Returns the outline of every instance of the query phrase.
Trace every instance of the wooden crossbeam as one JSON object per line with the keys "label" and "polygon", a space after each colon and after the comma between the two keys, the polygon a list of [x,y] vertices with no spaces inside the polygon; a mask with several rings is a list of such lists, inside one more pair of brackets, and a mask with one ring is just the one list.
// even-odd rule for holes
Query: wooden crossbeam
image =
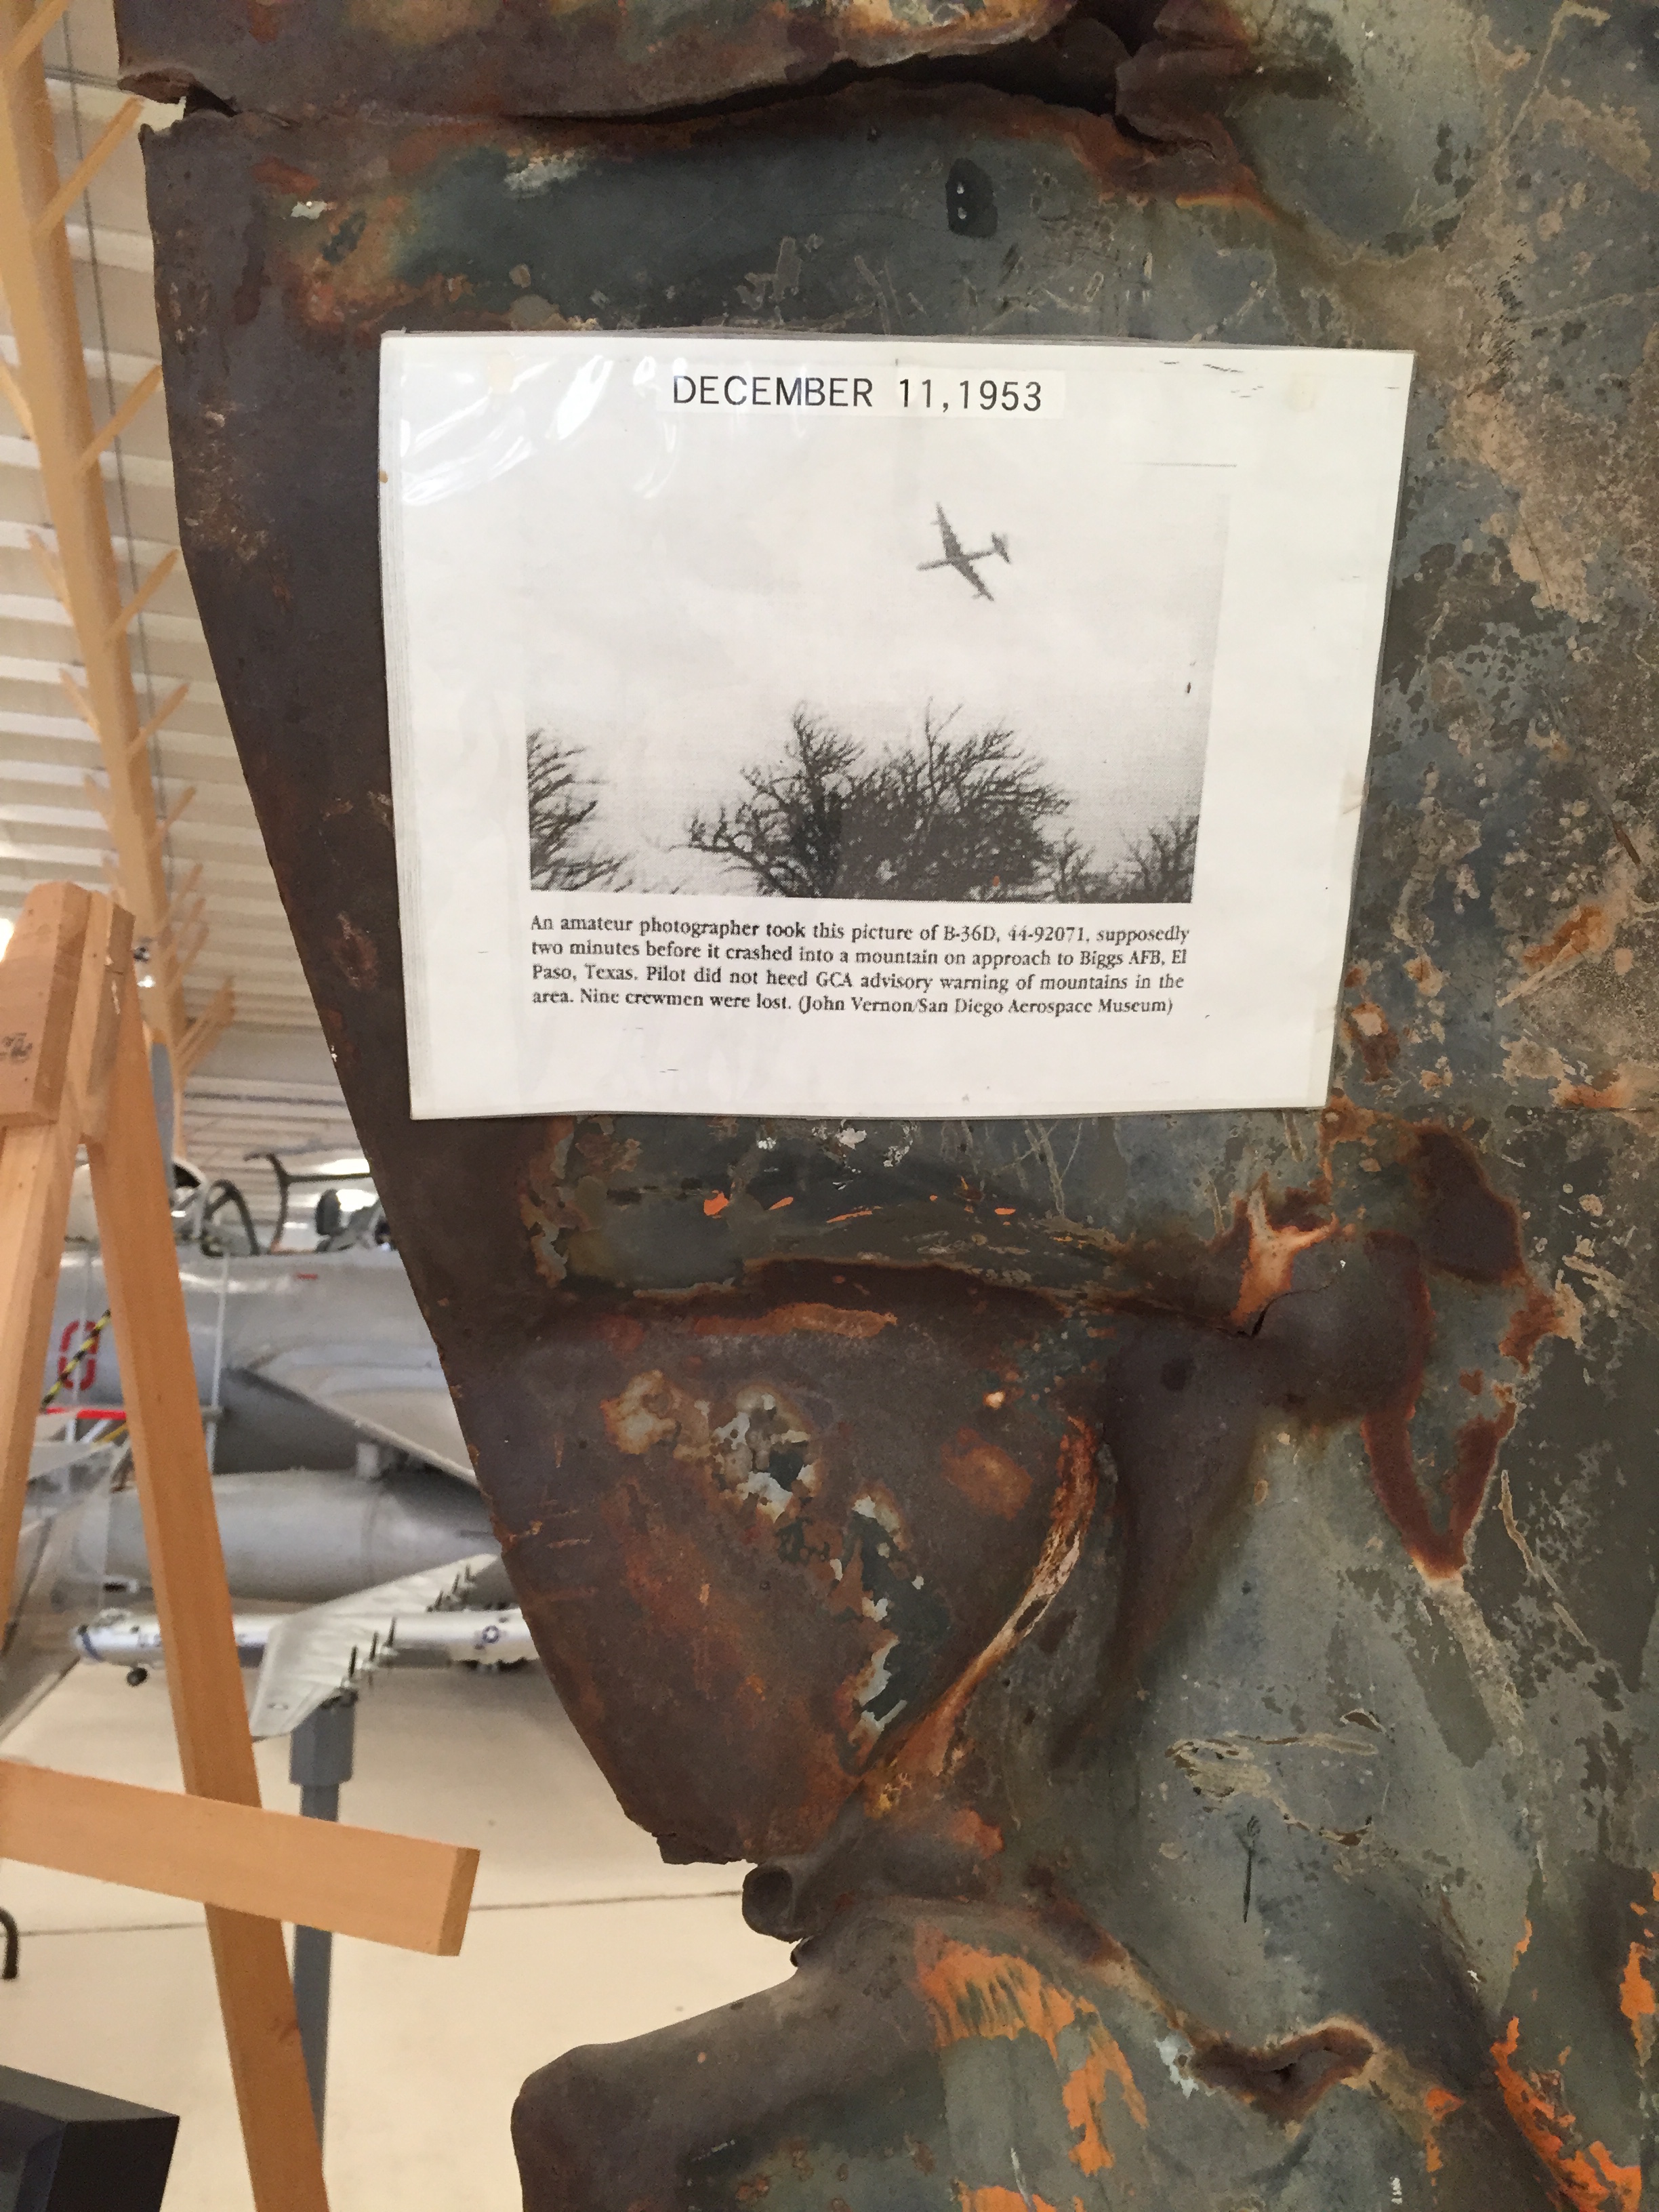
{"label": "wooden crossbeam", "polygon": [[37,243],[45,239],[64,219],[70,208],[85,193],[94,179],[118,145],[136,129],[143,113],[143,100],[131,96],[122,106],[70,177],[64,179],[34,219],[33,235]]}
{"label": "wooden crossbeam", "polygon": [[197,795],[197,787],[191,784],[175,800],[158,825],[155,834],[158,841],[165,839],[168,832],[179,820]]}
{"label": "wooden crossbeam", "polygon": [[108,628],[107,635],[112,642],[122,636],[154,597],[178,565],[180,556],[179,548],[169,549],[154,566],[129,600],[122,605]]}
{"label": "wooden crossbeam", "polygon": [[[43,1120],[16,1099],[0,1141],[0,1590],[10,1591],[74,1168],[94,1074],[103,1058],[99,1024],[106,1018],[106,976],[129,958],[131,922],[122,910],[71,885],[49,884],[31,890],[0,969],[0,1033],[21,1042],[21,1058],[33,1064],[35,1082],[56,1102],[51,1118]],[[36,984],[23,984],[26,968],[71,966],[76,986],[70,1021]]]}
{"label": "wooden crossbeam", "polygon": [[26,398],[17,380],[8,363],[0,360],[0,393],[10,407],[26,436],[33,437],[32,418]]}
{"label": "wooden crossbeam", "polygon": [[55,555],[39,532],[32,530],[27,532],[28,549],[50,590],[67,613],[69,610],[67,586],[61,566]]}
{"label": "wooden crossbeam", "polygon": [[120,437],[161,384],[162,372],[159,363],[151,367],[132,389],[124,404],[105,422],[81,455],[79,466],[84,471],[94,467],[102,453]]}
{"label": "wooden crossbeam", "polygon": [[142,753],[156,733],[184,702],[190,690],[189,682],[180,682],[167,697],[161,706],[140,728],[131,741],[130,750],[132,756]]}
{"label": "wooden crossbeam", "polygon": [[235,1000],[234,988],[227,980],[221,986],[202,1014],[191,1023],[180,1046],[179,1057],[181,1085],[209,1054],[234,1017]]}
{"label": "wooden crossbeam", "polygon": [[203,1797],[71,1775],[0,1758],[0,1859],[20,1860],[160,1894],[438,1955],[454,1956],[460,1949],[477,1856],[476,1850]]}
{"label": "wooden crossbeam", "polygon": [[[59,681],[80,717],[96,737],[98,732],[96,721],[91,704],[81,685],[68,668],[59,667]],[[83,776],[83,786],[90,780]]]}
{"label": "wooden crossbeam", "polygon": [[36,9],[11,41],[0,64],[7,73],[17,70],[36,52],[47,33],[67,11],[70,0],[44,0],[44,3]]}
{"label": "wooden crossbeam", "polygon": [[191,926],[179,943],[177,951],[179,970],[181,979],[186,979],[208,941],[210,932],[205,924],[198,922]]}

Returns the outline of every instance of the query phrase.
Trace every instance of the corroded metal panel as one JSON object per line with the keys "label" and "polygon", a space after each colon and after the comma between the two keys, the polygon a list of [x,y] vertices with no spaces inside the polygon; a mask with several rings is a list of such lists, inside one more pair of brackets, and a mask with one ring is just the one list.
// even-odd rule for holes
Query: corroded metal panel
{"label": "corroded metal panel", "polygon": [[[750,1857],[750,1918],[804,1948],[780,1990],[614,2051],[577,2053],[526,2085],[517,2127],[531,2206],[852,2211],[959,2203],[986,2212],[1533,2206],[1635,2212],[1650,2148],[1656,1856],[1646,1667],[1659,1561],[1654,1472],[1653,458],[1650,16],[1413,0],[1374,26],[1356,9],[1114,18],[1129,51],[1114,118],[975,82],[878,83],[661,124],[196,114],[148,149],[184,542],[234,729],[317,1000],[543,1655],[622,1802],[676,1856]],[[1334,1095],[1324,1112],[900,1126],[631,1118],[414,1124],[408,1119],[376,548],[376,343],[383,330],[582,325],[1223,339],[1412,347],[1419,365]],[[993,222],[952,229],[945,179],[972,161]]]}

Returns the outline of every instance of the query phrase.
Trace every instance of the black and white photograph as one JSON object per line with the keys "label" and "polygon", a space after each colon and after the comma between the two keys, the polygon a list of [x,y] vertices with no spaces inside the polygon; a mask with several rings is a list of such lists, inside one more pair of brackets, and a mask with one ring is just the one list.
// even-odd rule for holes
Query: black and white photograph
{"label": "black and white photograph", "polygon": [[[592,513],[579,544],[548,548],[532,585],[545,617],[531,625],[525,672],[527,854],[532,888],[968,903],[1186,904],[1193,895],[1231,470],[1134,464],[1103,453],[1084,471],[1066,424],[879,421],[799,428],[781,416],[730,424],[652,423],[659,440],[684,441],[655,494]],[[1132,520],[1156,502],[1164,526],[1151,542]],[[610,462],[596,434],[587,458],[597,471]]]}
{"label": "black and white photograph", "polygon": [[890,1116],[1155,1111],[1324,1097],[1399,492],[1410,357],[1346,349],[853,337],[733,330],[388,336],[382,350],[381,522],[392,770],[413,1112],[417,1115],[612,1110]]}

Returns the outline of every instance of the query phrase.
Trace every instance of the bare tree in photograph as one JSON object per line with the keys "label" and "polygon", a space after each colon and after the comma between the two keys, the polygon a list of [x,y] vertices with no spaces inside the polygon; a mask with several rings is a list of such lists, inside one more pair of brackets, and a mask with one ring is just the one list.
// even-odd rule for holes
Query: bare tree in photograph
{"label": "bare tree in photograph", "polygon": [[726,860],[758,890],[777,896],[969,901],[1047,898],[1057,851],[1048,826],[1066,810],[1065,796],[1017,746],[1011,731],[995,726],[955,739],[929,712],[921,740],[872,760],[860,745],[802,708],[793,714],[791,742],[775,763],[744,770],[744,795],[687,825],[690,849]]}
{"label": "bare tree in photograph", "polygon": [[1199,817],[1196,808],[1173,814],[1164,824],[1151,828],[1143,837],[1130,845],[1125,859],[1111,873],[1115,887],[1111,896],[1115,902],[1128,903],[1188,902],[1193,892]]}
{"label": "bare tree in photograph", "polygon": [[1186,903],[1192,898],[1199,817],[1196,808],[1181,808],[1128,845],[1121,861],[1103,869],[1073,838],[1067,836],[1057,850],[1053,896],[1057,902],[1132,904]]}
{"label": "bare tree in photograph", "polygon": [[530,732],[527,741],[527,793],[531,888],[544,891],[628,888],[628,879],[623,859],[595,848],[586,832],[599,800],[591,781],[580,774],[580,750],[539,729]]}
{"label": "bare tree in photograph", "polygon": [[1122,861],[1104,867],[1064,824],[1068,799],[1000,724],[957,738],[929,709],[920,739],[877,757],[805,708],[793,715],[791,739],[775,761],[743,770],[744,794],[687,824],[689,848],[726,862],[753,890],[772,896],[965,902],[1184,902],[1191,899],[1198,819],[1195,808],[1177,812],[1127,847]]}

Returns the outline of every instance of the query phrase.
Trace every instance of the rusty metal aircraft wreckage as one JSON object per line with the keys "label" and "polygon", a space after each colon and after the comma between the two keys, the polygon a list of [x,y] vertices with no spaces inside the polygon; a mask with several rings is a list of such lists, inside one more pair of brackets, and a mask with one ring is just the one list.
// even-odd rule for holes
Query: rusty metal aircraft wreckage
{"label": "rusty metal aircraft wreckage", "polygon": [[[749,1859],[748,1918],[798,1948],[793,1979],[725,2013],[559,2061],[525,2085],[514,2126],[534,2212],[968,2207],[977,2212],[1540,2206],[1634,2212],[1651,2161],[1659,1906],[1648,1656],[1656,1595],[1654,671],[1656,8],[1631,0],[1167,0],[550,5],[532,0],[121,0],[126,80],[188,102],[146,156],[184,543],[245,765],[349,1100],[448,1373],[518,1592],[558,1691],[628,1809],[674,1858]],[[376,533],[377,351],[384,330],[736,325],[1382,346],[1417,356],[1405,489],[1333,1092],[1325,1111],[897,1126],[661,1118],[412,1122],[408,1115]]]}

